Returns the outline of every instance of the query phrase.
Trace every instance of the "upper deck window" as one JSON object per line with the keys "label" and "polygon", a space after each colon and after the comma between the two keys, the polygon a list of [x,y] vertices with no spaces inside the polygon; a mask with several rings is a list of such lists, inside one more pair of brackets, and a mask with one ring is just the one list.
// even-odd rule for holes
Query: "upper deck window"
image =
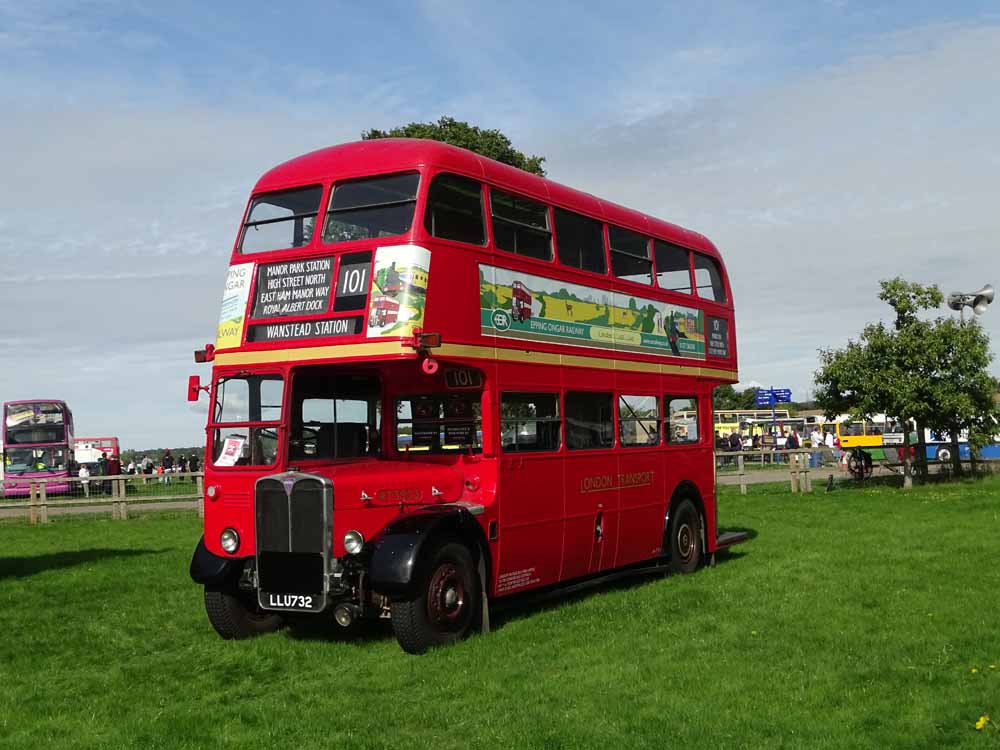
{"label": "upper deck window", "polygon": [[333,188],[322,239],[324,243],[335,243],[353,240],[377,238],[401,234],[409,230],[412,224],[419,179],[418,173],[405,173],[337,182]]}
{"label": "upper deck window", "polygon": [[314,231],[322,190],[322,186],[311,186],[261,195],[254,198],[247,216],[240,243],[240,252],[247,254],[279,249],[302,247],[310,242]]}
{"label": "upper deck window", "polygon": [[690,253],[687,249],[656,239],[654,246],[657,280],[658,285],[663,289],[686,294],[692,294],[690,263]]}
{"label": "upper deck window", "polygon": [[443,173],[434,177],[428,192],[427,205],[424,220],[425,227],[431,236],[479,245],[485,244],[485,232],[482,199],[482,191],[480,183],[472,179],[452,174]]}
{"label": "upper deck window", "polygon": [[4,442],[8,444],[24,444],[62,442],[66,440],[65,417],[65,408],[62,404],[47,402],[38,403],[12,404],[7,407],[5,423],[6,431]]}
{"label": "upper deck window", "polygon": [[596,220],[559,208],[555,208],[555,227],[559,259],[564,265],[601,274],[606,273],[606,266],[602,224]]}
{"label": "upper deck window", "polygon": [[699,296],[708,299],[718,302],[726,302],[726,296],[719,265],[714,259],[696,252],[694,258],[694,268],[696,288]]}
{"label": "upper deck window", "polygon": [[491,189],[490,198],[494,238],[497,249],[547,261],[552,259],[551,231],[549,227],[549,210],[544,204],[496,189]]}
{"label": "upper deck window", "polygon": [[650,256],[648,239],[640,234],[624,229],[609,225],[609,240],[612,271],[616,277],[635,282],[650,285],[652,284],[652,263]]}

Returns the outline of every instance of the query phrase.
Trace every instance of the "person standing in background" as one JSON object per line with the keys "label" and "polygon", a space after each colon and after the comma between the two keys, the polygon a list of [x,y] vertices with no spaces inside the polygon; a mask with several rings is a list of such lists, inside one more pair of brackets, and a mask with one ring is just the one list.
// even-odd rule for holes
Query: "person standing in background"
{"label": "person standing in background", "polygon": [[174,465],[174,460],[172,455],[170,449],[166,449],[162,463],[163,473],[165,483],[170,484],[170,479],[169,474],[173,471]]}
{"label": "person standing in background", "polygon": [[85,464],[81,464],[79,470],[78,475],[81,479],[81,485],[83,490],[84,496],[89,498],[89,482],[90,472],[88,468]]}

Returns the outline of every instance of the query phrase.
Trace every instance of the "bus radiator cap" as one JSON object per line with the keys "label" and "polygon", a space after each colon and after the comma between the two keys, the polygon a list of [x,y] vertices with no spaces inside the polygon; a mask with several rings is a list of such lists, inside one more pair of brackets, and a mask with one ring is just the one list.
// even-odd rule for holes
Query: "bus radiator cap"
{"label": "bus radiator cap", "polygon": [[428,357],[422,361],[422,369],[425,374],[429,375],[433,375],[439,370],[439,363],[435,359]]}

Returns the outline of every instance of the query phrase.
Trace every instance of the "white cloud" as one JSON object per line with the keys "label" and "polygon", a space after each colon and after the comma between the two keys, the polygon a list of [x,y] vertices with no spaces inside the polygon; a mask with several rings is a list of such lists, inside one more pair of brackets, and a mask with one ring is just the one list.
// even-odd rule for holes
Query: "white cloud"
{"label": "white cloud", "polygon": [[[1000,101],[990,93],[1000,90],[1000,26],[968,27],[949,25],[896,35],[873,47],[892,51],[882,57],[873,52],[786,83],[749,91],[740,97],[702,102],[691,110],[667,112],[624,127],[609,128],[592,137],[557,137],[542,145],[552,177],[703,232],[722,250],[735,289],[742,377],[809,390],[817,348],[841,345],[868,321],[888,314],[877,298],[877,280],[897,275],[949,289],[972,289],[989,280],[1000,286],[1000,222],[996,187],[1000,148],[996,135]],[[1000,308],[981,318],[995,342],[1000,340]]]}

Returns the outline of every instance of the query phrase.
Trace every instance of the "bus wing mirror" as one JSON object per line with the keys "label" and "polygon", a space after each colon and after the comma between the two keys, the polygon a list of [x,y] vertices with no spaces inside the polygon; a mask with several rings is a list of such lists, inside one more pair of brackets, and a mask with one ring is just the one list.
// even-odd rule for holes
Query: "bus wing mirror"
{"label": "bus wing mirror", "polygon": [[199,375],[191,375],[188,380],[187,399],[190,402],[195,402],[199,400],[200,392],[202,388]]}

